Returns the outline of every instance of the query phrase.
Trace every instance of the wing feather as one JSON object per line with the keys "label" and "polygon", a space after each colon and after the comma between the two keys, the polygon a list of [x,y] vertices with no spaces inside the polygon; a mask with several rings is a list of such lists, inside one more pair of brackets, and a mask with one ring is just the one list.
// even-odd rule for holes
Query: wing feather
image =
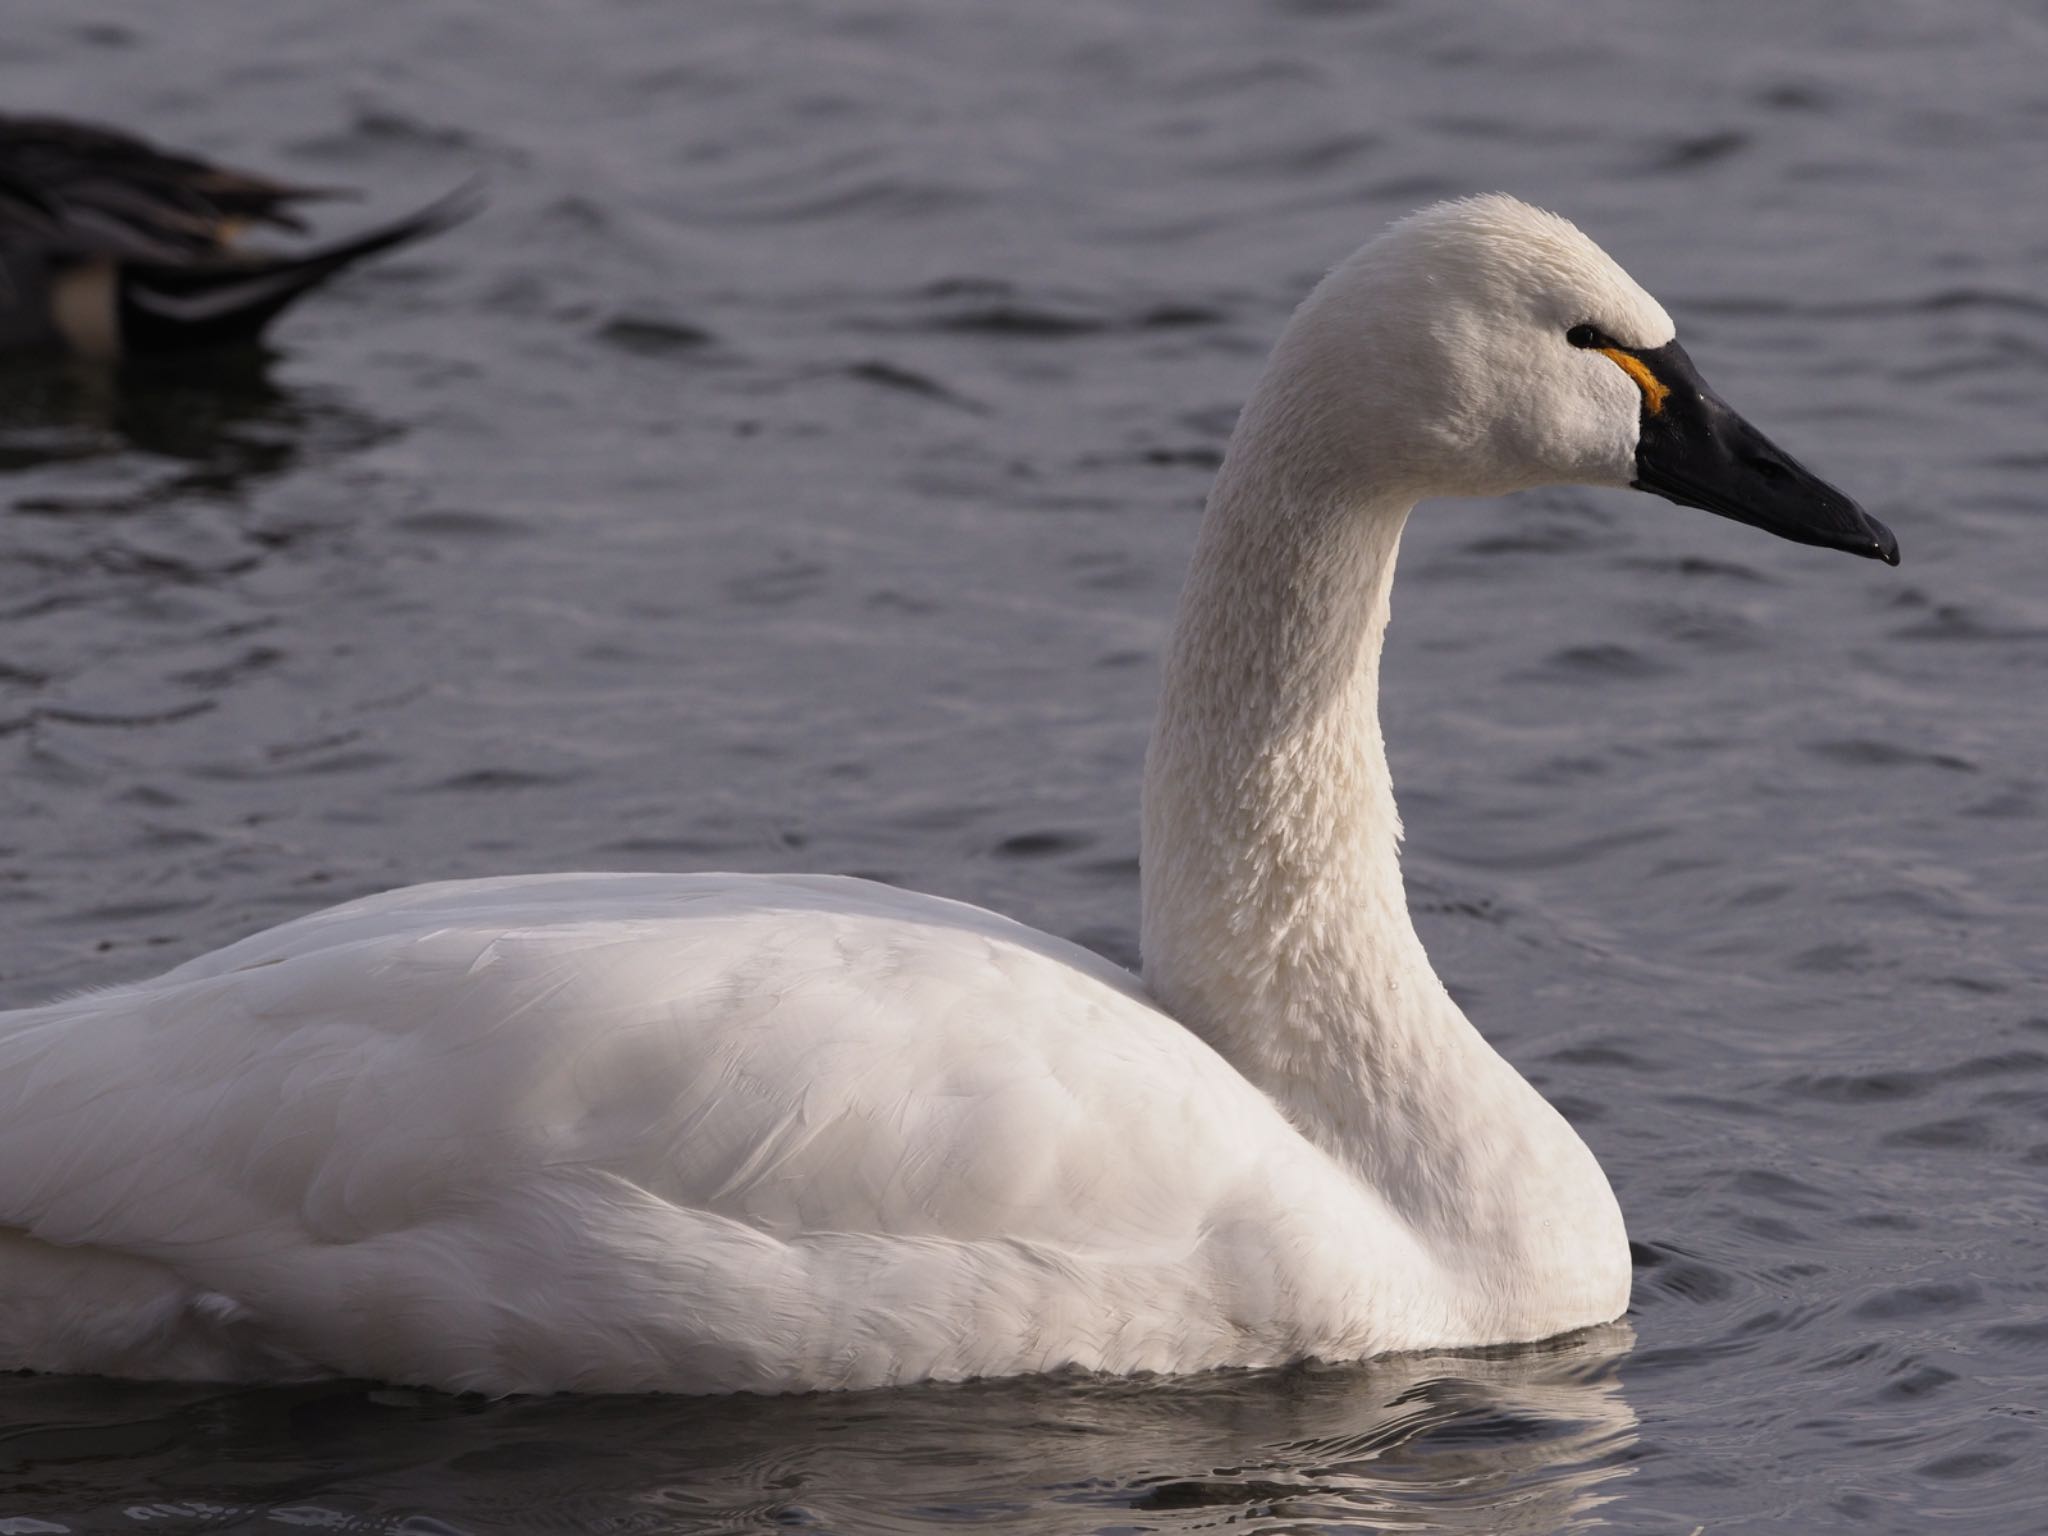
{"label": "wing feather", "polygon": [[[599,1358],[632,1362],[649,1329],[664,1336],[669,1370],[752,1379],[831,1350],[850,1351],[847,1379],[943,1354],[956,1376],[987,1352],[1101,1340],[1104,1286],[1160,1289],[1213,1283],[1197,1253],[1263,1265],[1246,1213],[1337,1198],[1342,1178],[1215,1054],[1150,1005],[1134,980],[1091,954],[974,909],[852,881],[712,877],[575,876],[417,888],[299,919],[145,983],[0,1018],[0,1221],[48,1244],[89,1245],[158,1265],[275,1323],[266,1351],[392,1374],[378,1347],[435,1380],[554,1381]],[[556,1357],[516,1319],[568,1304],[608,1331],[602,1345],[555,1324]],[[1171,1319],[1173,1310],[1127,1298],[1108,1313]]]}

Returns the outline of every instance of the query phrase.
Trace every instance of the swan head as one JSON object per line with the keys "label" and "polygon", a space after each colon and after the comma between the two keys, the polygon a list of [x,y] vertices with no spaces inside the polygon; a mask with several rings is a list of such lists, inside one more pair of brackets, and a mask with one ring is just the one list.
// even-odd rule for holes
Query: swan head
{"label": "swan head", "polygon": [[1790,540],[1898,562],[1898,543],[1885,527],[1774,444],[1708,388],[1682,349],[1666,311],[1571,222],[1506,196],[1490,195],[1436,205],[1400,221],[1333,271],[1306,300],[1281,341],[1258,414],[1281,412],[1297,430],[1275,433],[1317,447],[1300,455],[1319,478],[1369,473],[1374,484],[1412,495],[1496,495],[1540,485],[1569,483],[1631,487],[1756,526]]}

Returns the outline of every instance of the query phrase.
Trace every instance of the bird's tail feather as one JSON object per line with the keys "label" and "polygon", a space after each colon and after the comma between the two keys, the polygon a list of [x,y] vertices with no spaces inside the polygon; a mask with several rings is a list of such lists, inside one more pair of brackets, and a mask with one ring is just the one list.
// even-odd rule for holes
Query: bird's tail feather
{"label": "bird's tail feather", "polygon": [[249,257],[198,266],[130,262],[122,265],[119,300],[122,348],[132,355],[248,341],[290,303],[363,259],[434,235],[472,216],[482,205],[481,191],[473,181],[410,215],[335,244],[290,256]]}

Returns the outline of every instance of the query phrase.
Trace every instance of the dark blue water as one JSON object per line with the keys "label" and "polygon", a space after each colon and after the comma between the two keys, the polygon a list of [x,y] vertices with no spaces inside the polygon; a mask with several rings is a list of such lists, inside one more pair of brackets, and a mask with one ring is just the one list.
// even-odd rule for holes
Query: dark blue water
{"label": "dark blue water", "polygon": [[1210,471],[1266,346],[1313,277],[1388,219],[1438,196],[1500,187],[1573,215],[1667,304],[1702,371],[1771,433],[1898,530],[1900,571],[1797,547],[1641,496],[1571,491],[1421,509],[1407,538],[1387,670],[1389,727],[1422,931],[1474,1020],[1579,1123],[1615,1180],[1642,1263],[1628,1324],[1560,1347],[1166,1383],[1028,1382],[792,1401],[464,1401],[351,1386],[236,1392],[27,1377],[0,1380],[0,1531],[950,1529],[2033,1533],[2048,1525],[2048,753],[2048,212],[2048,24],[2037,7],[1346,3],[749,3],[306,7],[208,0],[173,8],[20,0],[0,55],[5,104],[101,116],[261,169],[368,189],[336,228],[488,172],[488,214],[333,291],[280,326],[267,359],[184,374],[9,369],[0,384],[0,1003],[143,974],[317,904],[429,877],[579,867],[851,870],[981,902],[1133,960],[1137,781],[1160,648]]}

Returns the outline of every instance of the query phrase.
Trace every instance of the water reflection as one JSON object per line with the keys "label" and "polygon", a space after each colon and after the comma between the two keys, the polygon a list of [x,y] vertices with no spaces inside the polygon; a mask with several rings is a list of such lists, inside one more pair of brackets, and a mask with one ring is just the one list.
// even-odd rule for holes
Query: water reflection
{"label": "water reflection", "polygon": [[45,468],[138,454],[149,463],[132,484],[80,496],[73,475],[62,494],[19,493],[11,500],[18,511],[133,513],[189,498],[242,502],[262,486],[313,460],[353,452],[397,434],[398,428],[321,389],[283,383],[275,376],[281,354],[260,346],[163,361],[135,361],[117,365],[38,357],[8,359],[0,368],[0,473],[18,477]]}
{"label": "water reflection", "polygon": [[1624,1323],[1534,1348],[1171,1380],[1018,1381],[815,1398],[561,1398],[488,1402],[349,1385],[243,1391],[127,1386],[63,1378],[18,1378],[0,1386],[0,1460],[8,1488],[0,1519],[34,1517],[54,1531],[133,1527],[173,1532],[265,1521],[347,1528],[519,1531],[778,1528],[845,1530],[988,1528],[1053,1532],[1229,1526],[1256,1520],[1262,1528],[1537,1533],[1592,1525],[1608,1485],[1629,1473],[1637,1428],[1615,1368],[1634,1336]]}

